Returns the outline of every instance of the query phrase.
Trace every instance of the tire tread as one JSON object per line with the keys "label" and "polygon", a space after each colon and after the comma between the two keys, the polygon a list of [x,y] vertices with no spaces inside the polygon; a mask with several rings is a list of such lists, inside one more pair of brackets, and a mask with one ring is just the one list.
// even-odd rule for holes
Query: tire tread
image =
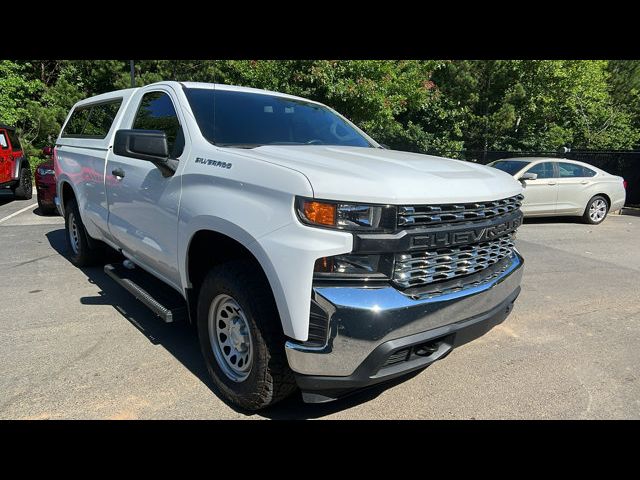
{"label": "tire tread", "polygon": [[[221,389],[229,401],[241,407],[252,411],[261,409],[281,401],[295,391],[297,387],[293,373],[289,367],[284,349],[285,338],[282,332],[276,307],[269,286],[265,284],[265,279],[253,263],[242,260],[226,263],[213,268],[206,277],[201,287],[201,292],[215,291],[221,283],[227,282],[240,291],[238,296],[247,300],[253,317],[254,312],[259,311],[262,322],[254,321],[266,346],[267,355],[266,362],[269,367],[261,371],[262,377],[257,379],[255,391],[250,394],[240,396],[231,394],[226,387]],[[198,315],[204,312],[199,301]],[[199,318],[198,322],[207,322],[207,318]],[[201,340],[203,348],[205,342]],[[254,354],[258,354],[257,347]],[[220,382],[215,382],[220,386]]]}

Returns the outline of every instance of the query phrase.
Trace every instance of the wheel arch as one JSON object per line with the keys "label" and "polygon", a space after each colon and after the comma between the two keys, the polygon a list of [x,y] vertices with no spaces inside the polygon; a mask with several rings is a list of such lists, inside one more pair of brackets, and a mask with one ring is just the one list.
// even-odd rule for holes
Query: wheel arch
{"label": "wheel arch", "polygon": [[594,197],[599,196],[603,197],[607,203],[608,207],[608,211],[611,207],[612,203],[612,201],[609,195],[605,193],[598,193],[594,195],[593,195],[589,200],[590,203],[591,201]]}
{"label": "wheel arch", "polygon": [[22,156],[15,158],[14,169],[12,178],[15,180],[19,180],[20,176],[20,171],[24,168],[28,168],[31,174],[31,169],[29,161],[27,155],[23,154]]}
{"label": "wheel arch", "polygon": [[66,205],[70,199],[75,199],[77,202],[77,196],[75,191],[71,183],[67,180],[63,180],[58,182],[58,192],[60,200],[59,202],[62,216],[64,217],[65,213]]}
{"label": "wheel arch", "polygon": [[589,206],[594,198],[599,196],[604,198],[604,199],[607,204],[607,212],[608,214],[611,208],[612,202],[612,201],[609,195],[605,193],[596,193],[591,195],[590,195],[585,206],[583,211],[583,215],[586,215],[588,211],[589,207]]}
{"label": "wheel arch", "polygon": [[[185,295],[189,304],[190,318],[193,324],[195,320],[198,291],[208,271],[213,267],[230,260],[249,259],[262,272],[276,304],[281,321],[281,326],[285,335],[292,336],[293,328],[282,286],[277,277],[276,272],[267,254],[253,237],[236,225],[230,224],[225,228],[204,227],[195,229],[188,239],[184,253],[184,275]],[[219,218],[218,222],[228,223]]]}

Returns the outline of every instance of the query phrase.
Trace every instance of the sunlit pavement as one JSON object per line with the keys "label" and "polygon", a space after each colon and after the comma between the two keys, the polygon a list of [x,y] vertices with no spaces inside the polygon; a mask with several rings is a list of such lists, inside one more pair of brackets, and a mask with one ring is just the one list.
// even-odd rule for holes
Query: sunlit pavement
{"label": "sunlit pavement", "polygon": [[61,418],[135,419],[140,418],[343,418],[347,419],[552,418],[640,418],[640,386],[637,367],[640,363],[640,248],[640,216],[612,215],[600,226],[583,225],[571,219],[527,221],[518,232],[518,248],[526,259],[522,293],[510,318],[485,336],[452,352],[446,359],[386,389],[371,390],[340,401],[318,406],[303,404],[298,395],[257,416],[235,411],[219,399],[209,382],[193,329],[185,324],[164,324],[97,268],[79,270],[66,260],[63,218],[40,216],[35,200],[13,201],[3,192],[0,203],[0,418],[56,419]]}

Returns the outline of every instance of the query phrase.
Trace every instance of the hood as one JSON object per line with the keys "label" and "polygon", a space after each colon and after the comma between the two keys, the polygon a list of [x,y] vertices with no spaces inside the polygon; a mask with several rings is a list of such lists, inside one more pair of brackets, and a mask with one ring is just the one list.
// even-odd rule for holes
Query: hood
{"label": "hood", "polygon": [[497,169],[465,161],[407,152],[373,148],[328,146],[288,146],[263,146],[248,150],[243,150],[242,154],[299,171],[307,177],[311,184],[316,198],[334,200],[388,204],[437,203],[452,203],[494,200],[522,193],[522,185],[510,175]]}

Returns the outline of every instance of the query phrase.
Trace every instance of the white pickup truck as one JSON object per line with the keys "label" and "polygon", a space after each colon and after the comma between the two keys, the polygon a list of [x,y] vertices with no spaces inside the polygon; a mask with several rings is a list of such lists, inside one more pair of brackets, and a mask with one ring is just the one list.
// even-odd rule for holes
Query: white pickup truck
{"label": "white pickup truck", "polygon": [[183,317],[197,326],[202,352],[213,381],[230,403],[252,411],[275,403],[299,388],[306,402],[324,402],[424,367],[506,319],[520,290],[523,260],[514,245],[515,231],[521,222],[522,185],[506,172],[468,162],[386,149],[334,110],[314,101],[269,91],[206,83],[161,82],[139,88],[116,91],[80,101],[70,111],[54,149],[58,209],[65,218],[70,260],[79,267],[99,263],[107,245],[121,253],[127,260],[104,266],[106,272],[168,323]]}

